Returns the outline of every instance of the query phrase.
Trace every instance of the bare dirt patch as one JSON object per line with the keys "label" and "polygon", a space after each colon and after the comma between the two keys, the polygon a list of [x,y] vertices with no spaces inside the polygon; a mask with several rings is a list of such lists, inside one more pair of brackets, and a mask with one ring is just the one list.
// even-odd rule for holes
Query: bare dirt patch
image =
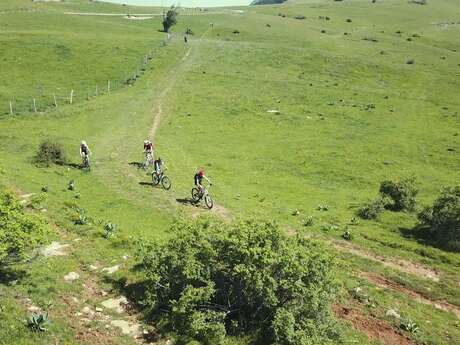
{"label": "bare dirt patch", "polygon": [[419,293],[414,291],[376,273],[370,272],[362,272],[360,276],[380,287],[386,289],[390,289],[396,291],[401,292],[420,303],[433,306],[437,309],[454,313],[460,320],[460,308],[445,301],[435,301],[428,298]]}
{"label": "bare dirt patch", "polygon": [[343,241],[334,241],[334,247],[339,250],[347,252],[373,261],[378,262],[387,267],[389,267],[400,271],[418,276],[422,278],[427,278],[432,280],[438,283],[440,279],[440,275],[437,270],[424,266],[420,264],[401,259],[390,257],[386,257],[370,252],[364,250],[358,247]]}
{"label": "bare dirt patch", "polygon": [[395,329],[388,323],[375,317],[363,315],[359,309],[346,306],[335,306],[334,310],[337,316],[343,319],[350,321],[355,329],[367,335],[370,340],[378,340],[385,345],[414,345],[415,343],[401,332]]}

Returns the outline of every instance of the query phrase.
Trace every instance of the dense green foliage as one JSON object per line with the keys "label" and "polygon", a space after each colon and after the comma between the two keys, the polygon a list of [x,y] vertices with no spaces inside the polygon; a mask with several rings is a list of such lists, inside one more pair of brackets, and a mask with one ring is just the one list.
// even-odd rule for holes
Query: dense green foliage
{"label": "dense green foliage", "polygon": [[255,334],[267,343],[278,344],[323,344],[336,335],[329,310],[329,304],[334,293],[332,260],[318,244],[302,238],[287,237],[272,223],[248,221],[230,225],[218,222],[206,221],[187,222],[181,221],[174,225],[172,238],[165,244],[155,242],[143,243],[141,249],[142,266],[146,276],[145,285],[147,296],[145,302],[154,312],[162,314],[172,328],[181,335],[198,340],[206,344],[220,344],[227,335]]}
{"label": "dense green foliage", "polygon": [[415,178],[404,178],[396,181],[388,180],[382,181],[380,185],[380,193],[387,202],[385,206],[392,210],[397,211],[413,211],[415,207],[416,203],[416,197],[418,193],[418,190],[415,185]]}
{"label": "dense green foliage", "polygon": [[261,5],[276,4],[280,4],[285,2],[287,0],[256,0],[252,2],[251,5]]}
{"label": "dense green foliage", "polygon": [[162,25],[163,23],[163,31],[168,33],[171,28],[173,26],[177,24],[177,20],[178,12],[176,6],[172,5],[170,8],[165,15],[164,14]]}
{"label": "dense green foliage", "polygon": [[35,163],[39,165],[48,167],[52,164],[59,164],[61,165],[67,163],[67,158],[62,144],[53,140],[49,139],[44,139],[40,144],[34,158]]}
{"label": "dense green foliage", "polygon": [[434,202],[432,206],[424,209],[418,216],[423,225],[428,226],[434,238],[443,246],[460,252],[460,186],[451,187],[443,189],[439,197]]}
{"label": "dense green foliage", "polygon": [[45,237],[48,231],[44,224],[39,218],[32,214],[26,213],[23,207],[15,197],[10,192],[0,191],[0,266],[10,262],[19,260],[26,256],[30,250],[45,242]]}

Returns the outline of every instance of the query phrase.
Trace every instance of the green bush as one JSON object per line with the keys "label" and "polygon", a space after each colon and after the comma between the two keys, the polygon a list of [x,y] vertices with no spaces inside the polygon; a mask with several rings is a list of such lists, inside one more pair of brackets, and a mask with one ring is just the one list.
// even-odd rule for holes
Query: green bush
{"label": "green bush", "polygon": [[453,250],[460,251],[460,186],[456,186],[454,187],[446,188],[442,190],[440,196],[435,201],[431,207],[428,207],[419,213],[418,218],[423,225],[428,226],[431,233],[435,240],[443,246]]}
{"label": "green bush", "polygon": [[381,182],[379,191],[383,198],[389,201],[385,206],[394,211],[413,211],[415,207],[416,203],[416,195],[418,194],[418,190],[415,185],[415,178],[406,178],[399,180],[395,181],[387,180]]}
{"label": "green bush", "polygon": [[25,212],[24,208],[19,202],[11,193],[5,192],[0,190],[0,267],[14,261],[20,260],[26,256],[27,252],[40,245],[45,242],[45,237],[48,231],[45,225],[37,216]]}
{"label": "green bush", "polygon": [[67,163],[67,160],[64,148],[61,144],[55,141],[49,140],[51,139],[47,139],[41,142],[38,149],[34,160],[37,165],[42,166],[48,167],[54,164],[62,165]]}
{"label": "green bush", "polygon": [[248,221],[230,225],[217,221],[197,220],[192,222],[180,221],[172,225],[172,238],[165,244],[141,241],[139,253],[142,269],[145,274],[144,286],[146,293],[142,303],[151,308],[151,313],[162,320],[161,324],[169,326],[182,337],[197,340],[205,344],[221,344],[228,335],[241,336],[253,336],[263,343],[278,344],[296,344],[327,343],[329,339],[338,337],[333,319],[330,314],[329,305],[335,291],[332,259],[320,245],[301,237],[287,237],[272,223]]}
{"label": "green bush", "polygon": [[366,202],[363,206],[358,209],[357,214],[360,218],[365,219],[377,219],[380,214],[384,209],[384,204],[382,200],[380,199],[375,199],[377,200]]}

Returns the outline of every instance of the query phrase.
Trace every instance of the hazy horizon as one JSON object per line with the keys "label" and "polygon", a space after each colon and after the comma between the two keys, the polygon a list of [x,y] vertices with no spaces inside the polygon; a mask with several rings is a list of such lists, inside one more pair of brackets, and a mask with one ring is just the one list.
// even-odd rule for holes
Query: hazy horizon
{"label": "hazy horizon", "polygon": [[213,7],[236,6],[245,6],[250,4],[253,0],[103,0],[101,1],[123,4],[145,6],[169,6],[175,4],[185,7]]}

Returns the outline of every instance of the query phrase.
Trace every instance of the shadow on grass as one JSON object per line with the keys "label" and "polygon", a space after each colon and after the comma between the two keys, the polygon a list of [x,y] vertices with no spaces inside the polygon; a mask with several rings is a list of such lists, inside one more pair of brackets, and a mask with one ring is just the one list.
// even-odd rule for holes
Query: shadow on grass
{"label": "shadow on grass", "polygon": [[131,166],[133,166],[139,169],[143,169],[144,164],[140,162],[129,162],[131,163],[127,163]]}
{"label": "shadow on grass", "polygon": [[402,236],[408,239],[414,240],[419,243],[424,245],[433,247],[447,251],[454,252],[459,252],[460,250],[454,246],[450,245],[447,243],[442,243],[433,231],[429,227],[420,225],[413,228],[404,228],[400,227],[399,230]]}
{"label": "shadow on grass", "polygon": [[11,285],[15,282],[19,280],[20,280],[26,276],[26,271],[21,269],[16,269],[10,266],[3,266],[5,267],[0,267],[0,284],[5,285]]}
{"label": "shadow on grass", "polygon": [[197,206],[197,203],[199,203],[195,201],[191,198],[178,198],[175,200],[179,203],[184,205]]}
{"label": "shadow on grass", "polygon": [[150,182],[139,182],[139,185],[143,186],[147,186],[152,187],[154,186],[154,184]]}

